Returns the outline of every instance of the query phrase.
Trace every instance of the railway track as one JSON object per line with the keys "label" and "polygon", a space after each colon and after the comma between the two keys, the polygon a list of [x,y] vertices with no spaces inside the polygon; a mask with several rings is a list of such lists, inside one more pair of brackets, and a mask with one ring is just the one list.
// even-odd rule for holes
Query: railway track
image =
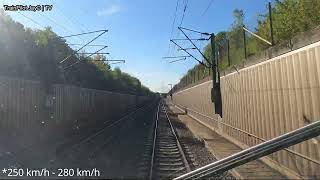
{"label": "railway track", "polygon": [[146,150],[151,153],[149,166],[148,179],[165,179],[172,178],[184,173],[191,171],[191,169],[188,160],[187,154],[185,149],[179,140],[178,136],[176,134],[164,105],[160,103],[158,106],[158,109],[154,126],[153,136],[149,139],[146,145]]}

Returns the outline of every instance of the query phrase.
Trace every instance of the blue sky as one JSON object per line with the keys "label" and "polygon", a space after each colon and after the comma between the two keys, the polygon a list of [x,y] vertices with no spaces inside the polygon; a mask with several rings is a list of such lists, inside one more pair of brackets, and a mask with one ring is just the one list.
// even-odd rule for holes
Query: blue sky
{"label": "blue sky", "polygon": [[[177,27],[181,22],[186,0],[179,0],[178,9],[174,26],[173,27],[174,16],[177,0],[90,0],[79,0],[75,1],[67,0],[0,0],[1,5],[25,4],[29,5],[46,4],[53,5],[53,9],[49,12],[21,12],[21,14],[14,12],[7,12],[14,20],[18,21],[28,27],[41,29],[45,26],[51,26],[56,33],[61,36],[103,29],[107,29],[110,31],[93,43],[96,44],[105,44],[109,46],[104,52],[111,52],[111,58],[118,59],[126,59],[126,64],[117,65],[124,71],[135,76],[140,79],[142,83],[154,91],[166,92],[169,88],[168,84],[175,84],[186,73],[188,69],[194,66],[197,62],[191,59],[175,63],[168,63],[168,60],[161,58],[165,56],[186,55],[182,52],[176,51],[173,45],[169,46],[169,42],[170,38],[183,38],[182,34],[178,32]],[[233,21],[232,12],[235,8],[243,9],[246,16],[245,23],[252,26],[256,21],[258,14],[262,14],[267,12],[267,0],[187,0],[187,6],[184,17],[182,22],[182,26],[198,30],[204,32],[217,32],[229,29]],[[87,35],[80,38],[72,38],[66,39],[70,43],[77,43],[84,44],[96,35]],[[206,42],[197,42],[198,47],[203,48]],[[93,48],[87,48],[86,51],[91,52],[97,49]],[[198,38],[198,35],[189,33],[191,37]],[[186,42],[181,44],[185,47],[191,46]],[[204,13],[211,1],[212,1],[210,8]],[[200,57],[198,53],[194,53],[196,57]],[[175,28],[171,35],[172,27]],[[33,20],[24,17],[26,16]]]}

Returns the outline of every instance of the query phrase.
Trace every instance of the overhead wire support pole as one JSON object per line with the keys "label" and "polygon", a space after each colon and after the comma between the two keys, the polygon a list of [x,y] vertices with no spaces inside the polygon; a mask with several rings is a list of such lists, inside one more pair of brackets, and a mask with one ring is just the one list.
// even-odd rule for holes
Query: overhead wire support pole
{"label": "overhead wire support pole", "polygon": [[[184,35],[192,44],[202,56],[207,62],[208,63],[211,65],[210,61],[208,59],[201,51],[193,42],[191,39],[190,41],[190,39],[182,29],[184,29],[182,27],[178,27],[178,28]],[[204,34],[209,34],[207,33],[206,33]],[[203,34],[202,32],[201,34]]]}
{"label": "overhead wire support pole", "polygon": [[211,99],[213,103],[214,101],[214,96],[215,98],[214,91],[213,93],[215,87],[216,81],[217,77],[216,79],[217,72],[216,74],[217,68],[216,59],[215,54],[216,56],[215,52],[216,48],[215,50],[215,36],[213,33],[211,36],[211,63],[212,75],[213,87],[211,93]]}
{"label": "overhead wire support pole", "polygon": [[211,43],[211,60],[212,66],[211,64],[212,72],[212,83],[211,96],[211,100],[214,104],[214,111],[215,113],[220,115],[222,119],[222,102],[221,93],[220,80],[220,76],[218,54],[216,54],[216,45],[215,34],[212,33],[210,37]]}
{"label": "overhead wire support pole", "polygon": [[[107,32],[109,31],[107,30],[102,30],[98,31],[95,31],[87,33],[84,33],[73,35],[61,37],[63,38],[75,36],[80,35],[92,33],[98,32],[102,32],[90,41],[77,50],[72,53],[61,61],[59,62],[60,64],[64,62],[68,59],[73,55],[77,53],[82,49],[94,41]],[[106,45],[103,49],[107,47]]]}
{"label": "overhead wire support pole", "polygon": [[208,66],[207,66],[202,62],[195,57],[186,50],[176,43],[175,41],[171,40],[170,41],[180,48],[189,55],[197,61],[202,65],[208,68]]}

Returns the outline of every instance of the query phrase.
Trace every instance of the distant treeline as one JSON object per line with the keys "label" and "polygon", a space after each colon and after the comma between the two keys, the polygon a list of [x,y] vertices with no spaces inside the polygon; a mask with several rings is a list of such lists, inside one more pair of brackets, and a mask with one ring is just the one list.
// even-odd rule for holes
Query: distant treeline
{"label": "distant treeline", "polygon": [[[320,25],[320,0],[276,0],[271,11],[273,23],[274,41],[277,44],[292,39],[297,33],[306,31],[314,28]],[[242,10],[236,9],[233,12],[234,21],[229,31],[223,31],[216,34],[216,49],[219,53],[219,67],[220,71],[225,69],[228,67],[227,46],[227,40],[229,40],[230,48],[230,58],[231,66],[239,64],[244,61],[244,53],[243,32],[242,28],[244,24],[245,13]],[[196,81],[203,79],[210,75],[209,69],[200,65],[196,65],[188,71],[186,75],[180,79],[179,85],[174,86],[176,90]],[[263,51],[270,47],[269,45],[254,37],[247,34],[246,36],[247,50],[247,57],[251,56]],[[253,32],[268,40],[271,39],[270,35],[269,14],[261,14],[257,20],[257,24]],[[209,42],[204,49],[204,54],[209,60],[211,55],[211,45]]]}
{"label": "distant treeline", "polygon": [[[74,52],[74,50],[70,48],[62,38],[60,38],[48,27],[43,30],[35,30],[26,28],[21,24],[12,20],[10,17],[0,10],[0,75],[41,81],[48,84],[59,83],[64,83],[86,88],[113,91],[124,93],[143,95],[152,93],[149,89],[142,85],[138,79],[122,71],[118,68],[112,69],[109,64],[103,61],[90,61],[93,60],[102,60],[106,58],[105,56],[97,55],[89,58],[82,56],[81,59],[82,61],[69,69],[65,70],[58,65],[60,61]],[[63,66],[65,67],[79,60],[79,56],[75,55],[72,55]]]}

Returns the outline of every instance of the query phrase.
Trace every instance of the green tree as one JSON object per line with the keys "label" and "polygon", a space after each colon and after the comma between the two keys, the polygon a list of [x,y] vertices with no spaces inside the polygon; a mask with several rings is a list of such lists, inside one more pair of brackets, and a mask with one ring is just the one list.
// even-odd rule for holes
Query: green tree
{"label": "green tree", "polygon": [[[138,79],[128,74],[123,72],[118,68],[112,69],[110,65],[105,61],[106,57],[100,54],[93,57],[87,57],[84,55],[78,55],[66,44],[65,40],[56,35],[49,26],[43,30],[33,30],[26,28],[21,24],[14,21],[2,11],[0,9],[0,75],[10,76],[28,79],[40,80],[48,87],[54,83],[64,83],[82,87],[126,93],[144,95],[152,93],[148,88],[144,87]],[[62,64],[58,63],[71,54],[73,54]],[[73,66],[69,66],[75,63],[78,63]],[[65,69],[67,67],[71,68]]]}

